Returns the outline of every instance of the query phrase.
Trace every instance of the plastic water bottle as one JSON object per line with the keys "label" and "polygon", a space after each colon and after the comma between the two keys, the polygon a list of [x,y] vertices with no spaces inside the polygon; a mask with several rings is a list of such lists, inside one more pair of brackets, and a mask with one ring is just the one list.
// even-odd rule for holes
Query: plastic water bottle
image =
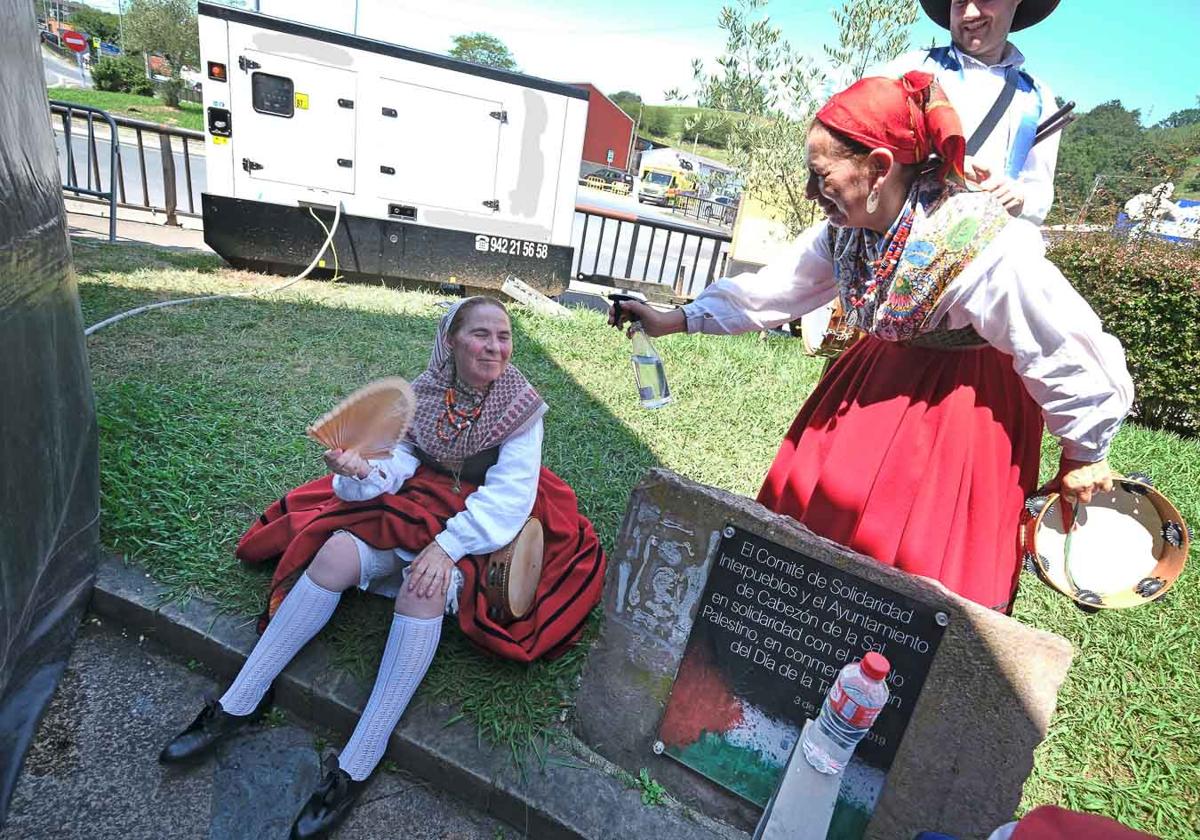
{"label": "plastic water bottle", "polygon": [[640,322],[635,321],[630,326],[632,349],[632,361],[641,405],[645,408],[652,409],[661,407],[671,402],[671,397],[663,365],[660,356],[645,332]]}
{"label": "plastic water bottle", "polygon": [[820,772],[830,774],[841,773],[859,742],[870,728],[889,697],[889,689],[884,681],[890,669],[888,659],[876,652],[868,652],[863,660],[850,663],[841,670],[828,694],[816,720],[805,729],[801,744],[808,762]]}

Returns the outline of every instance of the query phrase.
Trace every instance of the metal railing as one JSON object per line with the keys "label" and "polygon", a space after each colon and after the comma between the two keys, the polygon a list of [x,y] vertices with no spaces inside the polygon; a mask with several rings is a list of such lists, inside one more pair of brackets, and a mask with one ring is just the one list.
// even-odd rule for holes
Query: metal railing
{"label": "metal railing", "polygon": [[730,233],[577,204],[573,238],[575,261],[573,272],[575,279],[600,285],[633,288],[659,300],[693,297],[723,273],[731,237]]}
{"label": "metal railing", "polygon": [[[63,188],[75,194],[107,199],[109,203],[109,242],[116,241],[116,223],[117,189],[115,174],[120,168],[118,149],[118,131],[115,119],[105,111],[88,106],[51,101],[51,109],[62,116],[65,152]],[[81,186],[75,162],[75,144],[73,134],[74,112],[81,112],[86,115],[87,139],[85,149],[84,169],[86,174],[86,186]],[[109,187],[107,191],[99,190],[102,182],[96,136],[95,123],[97,116],[106,122],[110,135],[108,171]]]}
{"label": "metal railing", "polygon": [[[51,111],[61,117],[64,153],[59,157],[64,176],[64,188],[85,195],[96,196],[94,192],[74,188],[78,180],[74,161],[81,155],[76,144],[84,142],[83,156],[94,163],[88,174],[100,179],[98,144],[109,143],[110,162],[107,167],[111,186],[115,172],[115,204],[125,208],[139,208],[165,212],[168,224],[179,224],[179,215],[199,217],[199,197],[203,184],[194,172],[192,143],[204,144],[204,133],[122,117],[113,117],[98,109],[51,100]],[[101,137],[94,131],[92,114],[103,114],[108,124],[108,137]],[[86,139],[75,128],[76,112],[89,112]],[[147,165],[147,157],[158,159]],[[182,205],[181,196],[186,199],[186,210]]]}
{"label": "metal railing", "polygon": [[689,195],[676,195],[669,205],[673,212],[680,214],[685,218],[691,217],[701,221],[714,222],[719,225],[732,227],[737,211],[737,207],[716,201]]}

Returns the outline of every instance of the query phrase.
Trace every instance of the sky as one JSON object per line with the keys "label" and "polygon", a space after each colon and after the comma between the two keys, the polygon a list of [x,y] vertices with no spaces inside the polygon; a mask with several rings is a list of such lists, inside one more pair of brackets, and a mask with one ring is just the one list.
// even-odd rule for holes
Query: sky
{"label": "sky", "polygon": [[[724,40],[717,24],[723,0],[481,0],[357,0],[359,34],[433,52],[448,52],[453,35],[482,30],[498,37],[509,47],[523,72],[560,81],[592,83],[609,94],[631,89],[649,103],[664,103],[666,89],[692,90],[692,59],[711,64],[721,53]],[[1115,98],[1141,111],[1144,124],[1155,123],[1177,110],[1196,106],[1200,88],[1200,0],[1063,0],[1057,10],[1041,24],[1010,37],[1027,57],[1027,69],[1046,81],[1058,96],[1075,101],[1080,112]],[[766,11],[795,47],[815,56],[823,55],[822,45],[837,39],[831,10],[841,4],[823,0],[771,0]],[[309,6],[318,15],[340,7],[352,15],[356,0],[285,0],[293,16],[302,17]],[[949,34],[922,16],[910,35],[913,44],[949,43]],[[284,0],[231,0],[230,5],[267,4]],[[115,11],[117,0],[94,0],[94,5]]]}

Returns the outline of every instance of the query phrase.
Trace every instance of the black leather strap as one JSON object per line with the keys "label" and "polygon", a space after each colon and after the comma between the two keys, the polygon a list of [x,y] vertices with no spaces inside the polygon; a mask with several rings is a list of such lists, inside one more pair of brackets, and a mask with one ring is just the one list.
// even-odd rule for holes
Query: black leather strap
{"label": "black leather strap", "polygon": [[976,155],[990,135],[1011,103],[1016,92],[1018,72],[1015,67],[1009,66],[1005,73],[1005,84],[989,111],[968,140],[966,150],[966,155]]}

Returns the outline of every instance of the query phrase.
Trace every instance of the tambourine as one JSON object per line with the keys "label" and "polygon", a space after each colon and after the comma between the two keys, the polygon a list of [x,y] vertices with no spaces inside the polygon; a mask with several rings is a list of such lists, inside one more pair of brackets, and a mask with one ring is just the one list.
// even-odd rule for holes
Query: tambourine
{"label": "tambourine", "polygon": [[809,355],[828,358],[834,358],[857,341],[863,333],[848,324],[846,314],[838,298],[830,303],[810,312],[788,325],[792,335],[801,338],[805,351]]}
{"label": "tambourine", "polygon": [[1051,587],[1089,610],[1130,608],[1164,597],[1184,569],[1192,536],[1178,509],[1142,475],[1134,474],[1125,478],[1115,477],[1112,491],[1094,494],[1089,504],[1066,505],[1059,494],[1031,497],[1026,503],[1021,530],[1024,565]]}
{"label": "tambourine", "polygon": [[537,519],[530,517],[512,542],[489,555],[484,571],[484,592],[490,618],[498,624],[505,625],[524,617],[533,605],[543,566],[544,537],[542,525]]}

